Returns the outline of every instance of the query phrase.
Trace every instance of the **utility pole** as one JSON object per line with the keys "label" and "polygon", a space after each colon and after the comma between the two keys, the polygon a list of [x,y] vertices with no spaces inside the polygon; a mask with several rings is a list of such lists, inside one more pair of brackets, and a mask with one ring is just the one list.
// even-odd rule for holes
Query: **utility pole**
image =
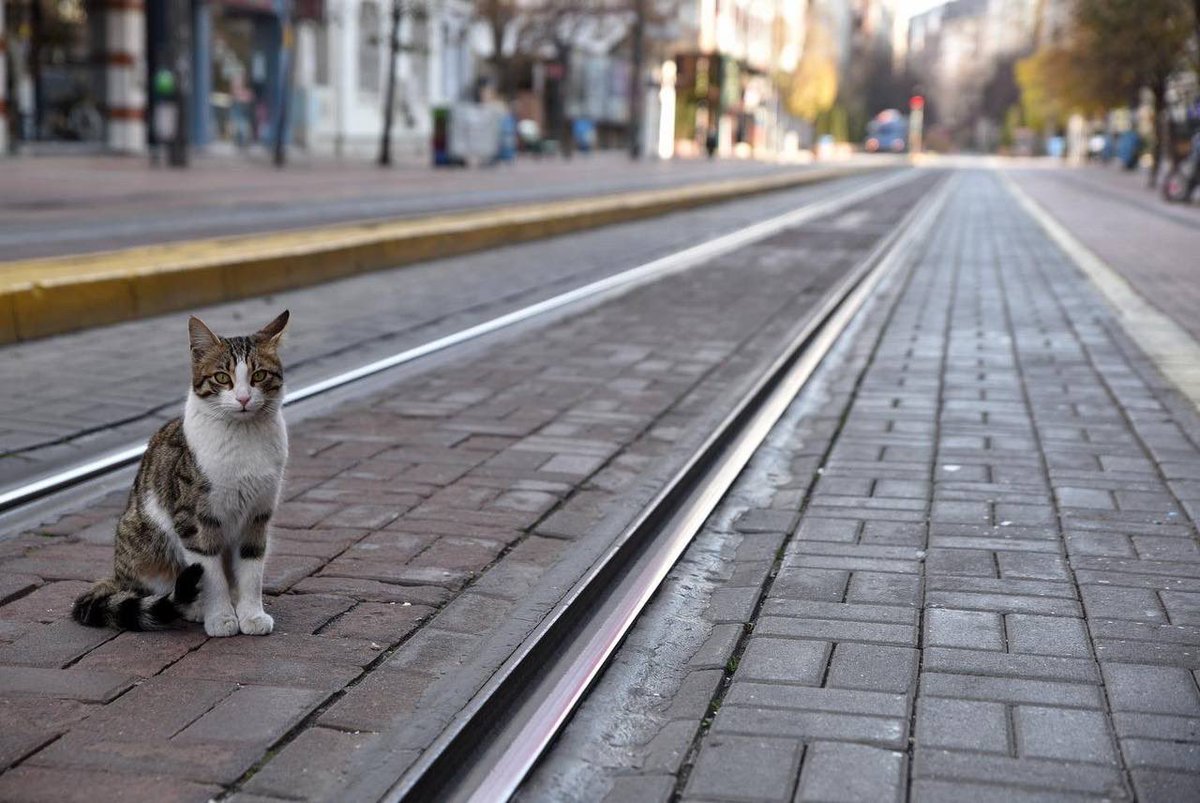
{"label": "utility pole", "polygon": [[644,51],[646,6],[647,0],[633,0],[634,10],[634,18],[632,34],[629,121],[629,152],[631,159],[638,160],[642,155],[642,132],[645,88],[643,78],[645,56]]}
{"label": "utility pole", "polygon": [[281,28],[280,49],[279,112],[274,131],[273,161],[275,166],[281,168],[286,166],[288,126],[290,109],[289,98],[291,93],[293,66],[295,60],[294,45],[294,31],[291,0],[280,0],[280,20]]}
{"label": "utility pole", "polygon": [[176,110],[174,136],[168,150],[168,164],[173,167],[187,167],[189,162],[189,124],[188,105],[191,91],[190,70],[190,3],[185,0],[174,0],[163,4],[169,9],[168,24],[169,38],[172,48],[169,61],[174,71],[174,90]]}
{"label": "utility pole", "polygon": [[391,138],[394,119],[394,108],[396,73],[396,62],[398,55],[400,43],[399,39],[403,0],[392,0],[387,81],[385,96],[383,133],[380,146],[379,165],[388,167],[392,165]]}

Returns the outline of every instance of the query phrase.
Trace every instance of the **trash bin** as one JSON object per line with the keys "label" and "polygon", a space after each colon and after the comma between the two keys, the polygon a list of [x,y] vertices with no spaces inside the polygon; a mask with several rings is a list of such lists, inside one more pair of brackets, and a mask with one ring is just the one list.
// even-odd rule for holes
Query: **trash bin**
{"label": "trash bin", "polygon": [[1140,150],[1140,138],[1136,131],[1130,130],[1119,135],[1116,151],[1119,161],[1126,170],[1136,169]]}

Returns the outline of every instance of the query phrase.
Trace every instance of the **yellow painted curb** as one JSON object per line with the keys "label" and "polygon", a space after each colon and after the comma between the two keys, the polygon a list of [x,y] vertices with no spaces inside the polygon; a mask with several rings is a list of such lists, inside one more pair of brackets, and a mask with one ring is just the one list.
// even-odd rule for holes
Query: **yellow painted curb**
{"label": "yellow painted curb", "polygon": [[653,216],[745,196],[823,181],[876,168],[839,167],[789,172],[780,176],[712,182],[676,188],[505,207],[416,219],[348,224],[275,233],[180,242],[57,258],[0,262],[0,344],[25,340],[315,284],[361,273]]}

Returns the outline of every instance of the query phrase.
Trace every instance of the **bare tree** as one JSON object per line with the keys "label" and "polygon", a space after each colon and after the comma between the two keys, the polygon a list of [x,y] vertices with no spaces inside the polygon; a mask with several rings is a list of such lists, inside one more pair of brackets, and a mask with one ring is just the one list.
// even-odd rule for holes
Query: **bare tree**
{"label": "bare tree", "polygon": [[391,142],[394,119],[396,84],[396,62],[401,49],[401,26],[403,18],[408,17],[414,20],[423,20],[427,18],[428,12],[426,0],[392,0],[388,57],[387,79],[383,112],[384,122],[380,146],[379,165],[386,167],[392,164]]}

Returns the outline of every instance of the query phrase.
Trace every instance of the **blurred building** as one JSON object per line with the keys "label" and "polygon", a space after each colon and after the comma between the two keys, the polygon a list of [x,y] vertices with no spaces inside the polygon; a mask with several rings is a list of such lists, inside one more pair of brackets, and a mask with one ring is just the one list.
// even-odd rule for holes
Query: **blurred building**
{"label": "blurred building", "polygon": [[1033,50],[1040,0],[953,0],[913,17],[909,23],[906,52],[907,67],[918,77],[929,101],[930,119],[960,146],[974,146],[987,149],[995,135],[996,121],[991,119],[995,112],[984,108],[986,91],[992,82],[1004,79],[1005,64]]}
{"label": "blurred building", "polygon": [[773,78],[780,73],[789,73],[796,68],[803,48],[808,0],[685,0],[680,4],[678,34],[671,44],[672,55],[670,72],[674,72],[674,140],[680,153],[697,154],[712,142],[720,154],[765,152],[778,149],[782,117],[780,93]]}
{"label": "blurred building", "polygon": [[137,151],[145,146],[146,67],[145,10],[140,0],[54,0],[0,0],[0,107],[4,122],[4,139],[19,142],[53,142],[77,149],[105,148],[116,151]]}
{"label": "blurred building", "polygon": [[[390,0],[0,0],[0,114],[7,118],[2,135],[28,150],[83,150],[136,153],[170,137],[176,126],[184,126],[192,147],[217,152],[271,144],[281,121],[291,143],[316,153],[361,152],[378,147],[387,79],[392,5]],[[474,79],[469,33],[473,8],[470,0],[405,0],[402,4],[396,74],[394,134],[397,154],[426,152],[431,129],[431,107],[459,99]]]}

